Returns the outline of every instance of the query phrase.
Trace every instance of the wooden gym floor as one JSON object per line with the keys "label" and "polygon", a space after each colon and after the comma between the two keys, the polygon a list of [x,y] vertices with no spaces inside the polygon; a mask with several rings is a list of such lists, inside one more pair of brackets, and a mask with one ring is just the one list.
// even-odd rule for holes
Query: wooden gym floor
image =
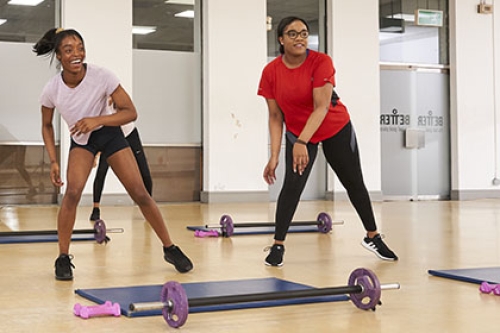
{"label": "wooden gym floor", "polygon": [[[104,207],[100,210],[108,228],[124,228],[124,233],[109,234],[113,241],[104,246],[91,241],[73,242],[72,247],[75,279],[70,282],[55,281],[53,267],[57,252],[57,243],[0,244],[0,284],[2,288],[0,295],[0,332],[175,332],[160,316],[133,318],[102,317],[85,320],[71,314],[74,304],[95,305],[74,293],[74,289],[104,288],[161,284],[172,279],[182,283],[275,277],[316,287],[346,286],[349,274],[358,267],[368,268],[376,273],[382,283],[400,282],[402,289],[382,291],[382,304],[375,312],[358,310],[351,302],[324,303],[191,314],[180,332],[358,332],[380,333],[401,332],[494,332],[500,323],[500,296],[480,294],[478,285],[431,276],[426,272],[430,269],[448,269],[494,267],[500,264],[500,200],[479,200],[474,201],[438,201],[373,203],[380,230],[386,235],[385,240],[401,259],[397,262],[387,262],[380,260],[359,245],[364,233],[360,222],[349,202],[306,201],[300,204],[294,220],[314,220],[319,212],[327,212],[335,220],[344,220],[346,224],[334,226],[332,234],[310,233],[289,234],[286,244],[285,263],[280,269],[263,265],[265,254],[263,248],[272,243],[272,235],[245,235],[228,238],[195,238],[193,232],[186,230],[187,225],[217,224],[222,214],[230,214],[235,223],[273,221],[274,203],[208,204],[193,203],[160,205],[174,240],[194,261],[195,269],[187,274],[177,273],[172,266],[163,261],[160,243],[136,207]],[[8,206],[0,208],[0,231],[54,229],[58,206]],[[79,207],[76,229],[87,229],[93,227],[88,220],[91,207]]]}

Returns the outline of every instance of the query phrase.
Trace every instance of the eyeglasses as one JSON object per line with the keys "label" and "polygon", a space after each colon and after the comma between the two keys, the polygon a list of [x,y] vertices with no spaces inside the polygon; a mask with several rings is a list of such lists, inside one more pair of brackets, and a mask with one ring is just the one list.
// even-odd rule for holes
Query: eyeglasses
{"label": "eyeglasses", "polygon": [[289,38],[294,39],[295,39],[299,36],[304,39],[309,37],[309,33],[307,30],[303,30],[299,32],[298,32],[294,30],[290,30],[286,32],[283,33],[286,34]]}

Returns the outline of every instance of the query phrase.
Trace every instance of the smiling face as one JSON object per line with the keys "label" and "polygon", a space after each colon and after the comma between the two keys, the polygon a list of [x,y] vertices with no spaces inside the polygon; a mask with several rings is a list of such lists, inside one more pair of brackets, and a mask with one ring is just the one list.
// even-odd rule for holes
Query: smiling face
{"label": "smiling face", "polygon": [[283,36],[279,37],[279,41],[283,46],[285,53],[292,56],[300,56],[305,55],[308,44],[308,28],[303,22],[299,20],[295,20],[285,27],[283,31]]}
{"label": "smiling face", "polygon": [[74,35],[68,35],[62,39],[60,44],[57,49],[56,56],[60,62],[62,66],[63,70],[71,73],[76,74],[82,71],[83,67],[83,63],[86,55],[84,45],[81,39]]}

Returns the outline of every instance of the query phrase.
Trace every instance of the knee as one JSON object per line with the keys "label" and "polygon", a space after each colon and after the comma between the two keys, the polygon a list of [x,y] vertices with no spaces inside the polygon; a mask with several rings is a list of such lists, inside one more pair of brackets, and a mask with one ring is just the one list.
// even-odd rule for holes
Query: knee
{"label": "knee", "polygon": [[146,192],[148,191],[141,191],[139,194],[138,192],[132,193],[130,194],[135,203],[139,206],[141,206],[149,204],[152,200],[151,196]]}
{"label": "knee", "polygon": [[72,187],[68,187],[65,192],[64,197],[65,201],[69,203],[78,204],[79,200],[80,200],[82,192],[83,189],[80,189]]}

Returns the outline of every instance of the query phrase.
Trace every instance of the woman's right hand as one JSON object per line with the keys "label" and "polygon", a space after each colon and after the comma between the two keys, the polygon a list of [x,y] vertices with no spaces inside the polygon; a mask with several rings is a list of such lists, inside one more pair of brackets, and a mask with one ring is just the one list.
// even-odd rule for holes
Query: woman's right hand
{"label": "woman's right hand", "polygon": [[61,181],[60,174],[60,170],[59,165],[57,162],[53,162],[52,164],[51,162],[50,178],[53,185],[59,187],[61,187],[65,184]]}
{"label": "woman's right hand", "polygon": [[309,162],[309,157],[307,147],[306,145],[295,143],[293,146],[293,170],[295,173],[299,172],[299,175],[302,175],[307,166]]}
{"label": "woman's right hand", "polygon": [[267,184],[272,185],[276,180],[276,176],[275,171],[278,165],[278,159],[276,158],[271,158],[267,164],[264,170],[263,174],[264,180],[265,180]]}

